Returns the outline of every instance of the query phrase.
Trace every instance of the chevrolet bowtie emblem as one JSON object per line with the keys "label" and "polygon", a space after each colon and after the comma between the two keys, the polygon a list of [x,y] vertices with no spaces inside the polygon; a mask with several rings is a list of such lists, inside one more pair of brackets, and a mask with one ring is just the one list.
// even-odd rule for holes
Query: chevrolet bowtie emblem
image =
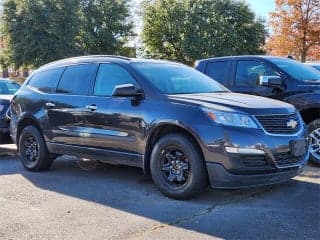
{"label": "chevrolet bowtie emblem", "polygon": [[292,129],[296,128],[296,127],[298,123],[298,122],[292,119],[291,120],[287,122],[287,127],[291,127]]}

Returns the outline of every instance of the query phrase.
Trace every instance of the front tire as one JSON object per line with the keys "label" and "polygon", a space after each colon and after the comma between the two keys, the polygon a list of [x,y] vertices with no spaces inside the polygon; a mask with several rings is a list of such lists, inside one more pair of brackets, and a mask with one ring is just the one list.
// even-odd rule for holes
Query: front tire
{"label": "front tire", "polygon": [[41,171],[48,170],[52,164],[53,159],[49,157],[49,154],[43,138],[40,132],[36,127],[32,126],[26,126],[22,131],[19,140],[19,148],[20,158],[23,165],[27,170],[32,171]]}
{"label": "front tire", "polygon": [[308,124],[309,135],[310,143],[309,141],[310,159],[311,161],[319,166],[320,166],[320,119],[317,119]]}
{"label": "front tire", "polygon": [[152,177],[155,184],[164,195],[176,199],[188,199],[203,191],[206,187],[208,182],[207,173],[204,161],[202,155],[195,142],[189,137],[183,134],[170,134],[161,138],[155,145],[151,154],[150,167]]}

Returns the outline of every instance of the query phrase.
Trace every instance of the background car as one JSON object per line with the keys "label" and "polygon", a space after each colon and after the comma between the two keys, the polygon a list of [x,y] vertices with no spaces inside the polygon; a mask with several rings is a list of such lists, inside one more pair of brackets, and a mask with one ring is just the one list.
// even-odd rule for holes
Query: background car
{"label": "background car", "polygon": [[299,111],[304,121],[308,124],[310,141],[310,159],[316,163],[320,164],[320,72],[312,68],[294,60],[287,58],[268,56],[254,56],[234,56],[204,59],[197,61],[195,68],[219,82],[234,92],[250,94],[273,98],[293,104]]}
{"label": "background car", "polygon": [[314,63],[308,62],[310,63],[305,63],[305,64],[310,66],[314,68],[319,71],[320,71],[320,63]]}
{"label": "background car", "polygon": [[8,118],[10,102],[14,94],[20,87],[20,85],[12,80],[8,79],[0,79],[0,145],[3,141],[4,135],[8,134],[9,132],[9,118]]}

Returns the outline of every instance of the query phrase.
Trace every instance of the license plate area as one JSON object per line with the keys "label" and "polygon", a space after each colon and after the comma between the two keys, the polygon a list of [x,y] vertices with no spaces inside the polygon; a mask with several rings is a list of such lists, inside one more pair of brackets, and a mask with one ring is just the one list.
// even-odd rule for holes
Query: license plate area
{"label": "license plate area", "polygon": [[308,145],[307,140],[303,139],[301,140],[297,140],[291,141],[291,154],[295,157],[299,157],[305,155],[307,151]]}

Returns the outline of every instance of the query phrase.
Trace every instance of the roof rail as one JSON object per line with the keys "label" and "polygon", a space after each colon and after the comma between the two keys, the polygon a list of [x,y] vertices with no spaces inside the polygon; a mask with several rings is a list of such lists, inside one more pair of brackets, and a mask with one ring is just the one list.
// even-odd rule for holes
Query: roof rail
{"label": "roof rail", "polygon": [[104,57],[117,58],[125,60],[130,60],[130,58],[122,56],[116,55],[88,55],[84,56],[80,56],[79,58],[84,58],[89,57],[87,58],[94,57]]}
{"label": "roof rail", "polygon": [[103,57],[116,58],[124,60],[130,60],[130,58],[122,56],[114,55],[87,55],[83,56],[80,56],[67,58],[54,61],[46,64],[40,67],[41,68],[46,67],[62,62],[70,60],[84,59],[89,58],[96,58]]}

